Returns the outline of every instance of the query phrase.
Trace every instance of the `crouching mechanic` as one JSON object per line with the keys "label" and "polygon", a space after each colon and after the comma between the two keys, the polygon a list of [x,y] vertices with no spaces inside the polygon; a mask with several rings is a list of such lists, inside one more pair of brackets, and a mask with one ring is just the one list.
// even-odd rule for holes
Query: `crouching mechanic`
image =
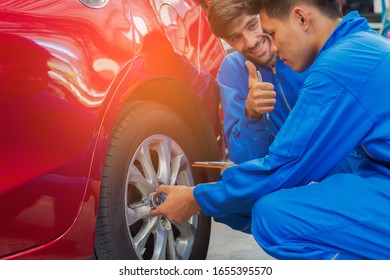
{"label": "crouching mechanic", "polygon": [[[258,2],[263,30],[272,36],[272,47],[283,61],[296,71],[308,70],[308,74],[295,105],[287,120],[271,145],[269,154],[263,158],[252,160],[226,169],[220,181],[212,184],[201,184],[194,187],[161,185],[158,190],[167,194],[167,200],[150,214],[163,215],[172,221],[184,221],[201,209],[204,214],[215,217],[252,210],[252,232],[259,245],[271,256],[281,259],[390,259],[390,106],[390,90],[387,79],[390,74],[390,41],[371,30],[366,19],[360,17],[357,12],[350,13],[343,18],[340,12],[339,0],[252,0]],[[354,148],[364,157],[354,172],[328,175]]]}

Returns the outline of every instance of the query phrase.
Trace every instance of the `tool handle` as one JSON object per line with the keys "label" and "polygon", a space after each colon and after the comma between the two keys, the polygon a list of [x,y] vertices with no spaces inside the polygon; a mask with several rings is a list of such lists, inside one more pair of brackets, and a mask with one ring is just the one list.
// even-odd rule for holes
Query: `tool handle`
{"label": "tool handle", "polygon": [[165,194],[156,192],[152,192],[149,196],[149,201],[150,207],[155,208],[156,208],[164,202],[166,198]]}

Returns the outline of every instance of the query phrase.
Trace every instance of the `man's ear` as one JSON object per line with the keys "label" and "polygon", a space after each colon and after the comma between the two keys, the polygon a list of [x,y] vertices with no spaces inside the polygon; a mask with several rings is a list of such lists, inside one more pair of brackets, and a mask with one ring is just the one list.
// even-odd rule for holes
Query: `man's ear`
{"label": "man's ear", "polygon": [[310,21],[309,17],[306,10],[305,10],[300,7],[294,7],[291,13],[292,18],[296,24],[297,24],[302,27],[305,32],[308,28]]}

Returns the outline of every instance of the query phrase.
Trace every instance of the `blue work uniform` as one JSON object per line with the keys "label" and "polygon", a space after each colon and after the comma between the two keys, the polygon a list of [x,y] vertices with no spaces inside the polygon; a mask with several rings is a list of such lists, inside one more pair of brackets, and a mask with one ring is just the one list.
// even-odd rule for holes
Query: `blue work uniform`
{"label": "blue work uniform", "polygon": [[264,114],[260,121],[250,118],[245,115],[245,102],[249,92],[248,83],[248,71],[244,63],[247,59],[235,50],[225,57],[218,72],[217,81],[220,88],[221,101],[224,114],[224,132],[229,152],[230,159],[236,163],[241,163],[245,161],[265,156],[274,137],[280,129],[291,111],[297,100],[299,91],[306,77],[306,72],[302,73],[296,73],[289,67],[284,64],[281,60],[277,59],[274,69],[267,65],[263,66],[256,66],[261,75],[264,82],[272,83],[277,94],[275,108],[270,114],[269,121]]}
{"label": "blue work uniform", "polygon": [[[268,155],[263,158],[248,161],[225,170],[220,181],[210,184],[199,184],[194,190],[195,199],[205,214],[215,217],[252,212],[252,234],[261,247],[271,256],[281,259],[390,259],[390,81],[390,41],[371,30],[366,19],[360,17],[356,11],[345,16],[325,43],[308,71],[307,76],[295,105],[271,146]],[[351,173],[328,174],[353,150],[359,152],[363,158],[357,168]]]}

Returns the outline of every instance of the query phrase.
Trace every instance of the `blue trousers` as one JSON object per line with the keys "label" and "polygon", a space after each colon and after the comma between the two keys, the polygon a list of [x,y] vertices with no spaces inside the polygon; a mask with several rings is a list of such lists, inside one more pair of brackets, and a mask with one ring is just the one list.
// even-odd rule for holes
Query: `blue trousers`
{"label": "blue trousers", "polygon": [[320,183],[275,192],[260,199],[253,208],[252,225],[252,232],[255,239],[266,252],[272,256],[279,259],[390,259],[390,187],[389,180],[375,177],[368,179],[352,174],[337,174],[329,177]]}
{"label": "blue trousers", "polygon": [[380,173],[390,173],[390,169],[385,171],[386,167],[381,167],[384,172],[368,168],[363,173],[331,175],[321,182],[295,188],[278,190],[263,197],[256,202],[252,209],[252,213],[246,212],[222,218],[216,218],[215,220],[225,223],[234,228],[252,234],[259,245],[270,255],[278,259],[390,259],[390,179]]}

